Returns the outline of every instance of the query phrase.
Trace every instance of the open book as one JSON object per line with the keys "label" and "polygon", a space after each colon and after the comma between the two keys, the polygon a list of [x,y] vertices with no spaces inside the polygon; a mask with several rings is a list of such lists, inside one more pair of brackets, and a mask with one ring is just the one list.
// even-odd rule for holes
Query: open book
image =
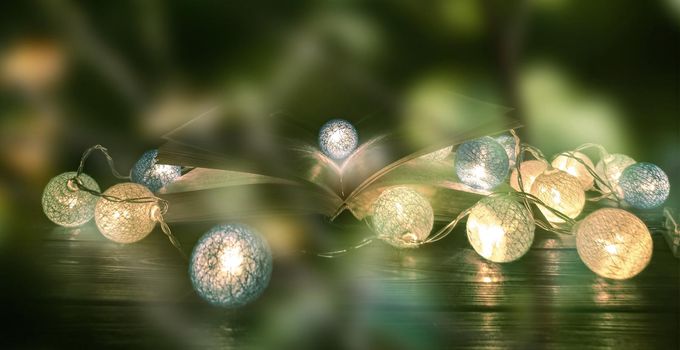
{"label": "open book", "polygon": [[467,105],[465,119],[475,121],[464,125],[451,125],[445,122],[433,128],[438,131],[419,139],[413,138],[413,124],[406,128],[400,121],[374,117],[357,121],[349,119],[359,132],[359,146],[353,154],[341,161],[330,160],[318,149],[317,132],[323,123],[310,125],[283,114],[244,118],[234,115],[226,108],[214,108],[165,136],[167,142],[159,148],[159,162],[194,168],[163,190],[160,195],[171,203],[166,219],[170,222],[216,221],[271,214],[299,215],[318,214],[333,218],[348,209],[359,220],[370,214],[371,203],[387,187],[397,185],[410,185],[430,200],[437,220],[449,220],[473,204],[483,193],[465,186],[456,179],[452,154],[440,161],[420,158],[428,153],[478,137],[497,134],[521,125],[505,115],[508,109],[455,95]]}

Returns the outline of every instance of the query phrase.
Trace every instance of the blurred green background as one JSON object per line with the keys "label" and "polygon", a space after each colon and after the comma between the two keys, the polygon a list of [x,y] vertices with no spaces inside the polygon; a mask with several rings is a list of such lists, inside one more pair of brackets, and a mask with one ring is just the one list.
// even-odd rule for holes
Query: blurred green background
{"label": "blurred green background", "polygon": [[[494,0],[376,1],[289,1],[283,2],[151,1],[3,1],[0,10],[0,251],[12,251],[41,236],[33,225],[49,225],[40,210],[40,193],[51,176],[76,168],[82,151],[97,142],[108,147],[122,170],[128,169],[145,150],[162,144],[161,136],[216,104],[225,104],[247,113],[276,113],[285,105],[285,113],[298,115],[312,133],[326,120],[337,117],[355,119],[378,112],[384,125],[414,119],[414,129],[421,120],[445,118],[457,123],[475,123],[456,112],[457,106],[448,98],[452,92],[514,109],[509,115],[525,123],[520,135],[549,155],[589,142],[601,143],[611,151],[660,165],[671,177],[672,189],[668,205],[677,207],[680,166],[680,2],[676,0],[652,1],[577,1],[555,0],[511,1]],[[100,158],[87,170],[105,189],[115,181]],[[7,262],[19,255],[3,255]],[[13,272],[4,271],[12,281]]]}

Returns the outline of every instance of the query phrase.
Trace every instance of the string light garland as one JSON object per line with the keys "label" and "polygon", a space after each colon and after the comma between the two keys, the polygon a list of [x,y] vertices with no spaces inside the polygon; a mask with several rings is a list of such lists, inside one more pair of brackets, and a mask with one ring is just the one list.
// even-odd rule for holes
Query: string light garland
{"label": "string light garland", "polygon": [[[623,193],[619,185],[619,179],[622,174],[624,169],[629,166],[636,163],[635,159],[623,154],[608,154],[599,160],[595,168],[598,175],[602,178],[607,181],[608,185],[613,189],[618,197],[623,197]],[[607,189],[603,182],[598,181],[597,184],[599,188],[606,191]]]}
{"label": "string light garland", "polygon": [[579,180],[571,175],[561,170],[554,169],[546,171],[538,176],[532,185],[530,193],[538,198],[543,204],[538,206],[541,211],[549,222],[554,223],[563,223],[565,220],[557,215],[546,207],[554,209],[573,219],[579,215],[583,209],[585,204],[585,193]]}
{"label": "string light garland", "polygon": [[580,152],[569,152],[558,155],[551,163],[552,167],[556,169],[561,170],[577,178],[581,184],[584,190],[588,190],[592,188],[594,183],[594,178],[588,170],[588,168],[593,169],[594,165],[588,156]]}
{"label": "string light garland", "polygon": [[663,204],[669,196],[670,190],[670,183],[668,177],[662,169],[652,163],[640,162],[631,165],[625,168],[619,179],[619,184],[625,201],[635,208],[642,209],[651,209],[656,208]]}
{"label": "string light garland", "polygon": [[548,165],[545,161],[539,160],[528,160],[521,163],[519,167],[519,172],[521,172],[522,182],[522,186],[520,187],[518,175],[518,169],[517,167],[512,170],[510,178],[510,183],[511,187],[517,191],[522,191],[530,192],[532,186],[537,177],[547,170]]}
{"label": "string light garland", "polygon": [[320,129],[318,138],[320,147],[323,153],[332,159],[339,160],[346,158],[357,148],[358,142],[358,133],[351,123],[342,119],[333,119],[324,124]]}
{"label": "string light garland", "polygon": [[156,193],[162,188],[171,183],[181,176],[181,167],[175,165],[159,164],[157,158],[158,152],[157,148],[144,153],[131,169],[130,177],[133,182],[143,185],[151,190],[151,192]]}
{"label": "string light garland", "polygon": [[434,221],[433,209],[428,201],[416,191],[408,187],[400,186],[386,189],[373,203],[371,221],[378,238],[398,248],[414,248],[420,245],[429,235],[432,229]]}
{"label": "string light garland", "polygon": [[122,199],[119,201],[115,201],[105,198],[101,198],[97,201],[95,209],[95,221],[98,229],[105,237],[115,242],[122,243],[133,243],[141,240],[147,236],[154,228],[160,211],[158,204],[153,201],[144,201],[136,202],[135,199],[140,198],[153,198],[153,194],[144,186],[134,183],[127,183],[116,184],[103,193],[106,196],[116,197]]}
{"label": "string light garland", "polygon": [[590,270],[603,277],[614,279],[628,279],[640,273],[648,264],[651,259],[653,247],[652,239],[648,229],[642,221],[634,215],[624,210],[615,208],[602,208],[590,214],[575,226],[577,251],[582,261],[587,265]]}
{"label": "string light garland", "polygon": [[535,225],[533,217],[526,207],[515,200],[507,196],[490,197],[482,199],[472,207],[466,225],[467,236],[471,245],[479,255],[490,261],[501,263],[517,260],[529,250],[534,238]]}
{"label": "string light garland", "polygon": [[84,224],[91,220],[94,215],[95,205],[98,198],[88,192],[80,191],[76,182],[99,191],[99,187],[95,180],[85,174],[79,174],[76,172],[65,172],[51,179],[46,186],[43,192],[42,199],[42,205],[45,215],[53,222],[58,225],[66,227],[76,227]]}
{"label": "string light garland", "polygon": [[197,294],[212,305],[229,308],[241,307],[257,299],[268,286],[272,270],[272,255],[266,240],[250,227],[239,224],[217,225],[204,234],[195,247],[191,256],[189,271],[193,287]]}
{"label": "string light garland", "polygon": [[501,184],[508,174],[509,168],[509,161],[505,149],[497,142],[492,138],[487,136],[466,142],[459,146],[456,153],[455,166],[455,172],[461,182],[475,189],[490,190]]}

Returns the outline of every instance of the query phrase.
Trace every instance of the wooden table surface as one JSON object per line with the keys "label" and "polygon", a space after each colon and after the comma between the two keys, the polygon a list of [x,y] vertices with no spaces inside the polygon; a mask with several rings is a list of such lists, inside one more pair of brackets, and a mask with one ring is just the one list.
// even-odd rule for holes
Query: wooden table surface
{"label": "wooden table surface", "polygon": [[[21,269],[23,276],[6,275],[3,299],[8,304],[3,316],[11,322],[5,340],[12,347],[49,348],[117,346],[140,348],[393,348],[589,348],[680,349],[680,260],[674,258],[660,233],[654,232],[654,256],[648,268],[632,280],[614,281],[596,277],[579,259],[571,238],[538,231],[532,250],[516,263],[496,264],[482,260],[470,247],[461,227],[440,243],[413,250],[399,251],[379,242],[334,259],[297,255],[276,258],[271,284],[259,301],[237,311],[208,307],[192,292],[186,263],[158,231],[135,245],[122,245],[106,241],[91,223],[79,229],[40,227],[32,229],[35,237],[12,254],[3,256],[5,268]],[[174,229],[188,252],[199,235],[195,225],[177,225]]]}

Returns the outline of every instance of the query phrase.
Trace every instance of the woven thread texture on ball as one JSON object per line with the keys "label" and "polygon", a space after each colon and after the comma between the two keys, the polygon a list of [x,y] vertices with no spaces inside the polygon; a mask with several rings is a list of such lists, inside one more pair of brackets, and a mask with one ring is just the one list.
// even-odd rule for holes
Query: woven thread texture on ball
{"label": "woven thread texture on ball", "polygon": [[521,163],[519,167],[522,177],[522,188],[520,188],[519,183],[518,168],[514,168],[511,173],[510,179],[510,183],[511,187],[517,191],[524,190],[524,192],[530,193],[531,188],[536,178],[546,170],[548,166],[547,163],[539,160],[529,160]]}
{"label": "woven thread texture on ball", "polygon": [[[537,177],[531,188],[531,193],[547,206],[556,210],[564,214],[570,218],[576,218],[581,212],[585,204],[585,193],[578,179],[560,170],[554,170],[545,172]],[[565,221],[540,204],[538,207],[545,216],[548,221],[555,223],[560,223]]]}
{"label": "woven thread texture on ball", "polygon": [[156,149],[145,152],[142,156],[135,164],[131,171],[131,180],[136,183],[141,184],[147,187],[154,193],[171,183],[181,175],[181,167],[174,165],[159,164],[157,159],[158,151]]}
{"label": "woven thread texture on ball", "polygon": [[622,209],[608,208],[603,208],[592,213],[576,226],[576,234],[577,251],[582,261],[594,272],[601,276],[614,279],[625,279],[635,276],[645,268],[651,259],[653,248],[652,238],[645,224],[634,215]]}
{"label": "woven thread texture on ball", "polygon": [[340,119],[335,119],[329,121],[321,127],[319,134],[319,144],[322,151],[325,154],[329,157],[335,159],[343,159],[350,155],[356,148],[358,144],[358,135],[356,129],[347,121]]}
{"label": "woven thread texture on ball", "polygon": [[581,184],[584,190],[591,189],[594,183],[594,178],[587,169],[594,170],[594,165],[588,156],[579,152],[567,152],[568,154],[562,154],[556,157],[550,164],[556,169],[561,170],[577,178]]}
{"label": "woven thread texture on ball", "polygon": [[[98,197],[95,196],[74,186],[69,186],[69,180],[73,179],[77,174],[76,172],[66,172],[51,179],[45,188],[42,197],[42,206],[45,214],[53,223],[66,227],[75,227],[80,226],[91,220],[94,215],[95,207]],[[86,174],[81,174],[78,179],[85,187],[99,192],[100,189],[96,181]]]}
{"label": "woven thread texture on ball", "polygon": [[373,205],[372,226],[379,238],[398,248],[411,248],[416,247],[430,235],[434,220],[433,209],[428,201],[416,191],[407,187],[394,187],[386,190],[380,195]]}
{"label": "woven thread texture on ball", "polygon": [[493,139],[502,146],[505,151],[508,158],[510,167],[514,167],[516,159],[516,147],[515,138],[510,135],[501,135]]}
{"label": "woven thread texture on ball", "polygon": [[[611,154],[598,161],[595,169],[597,174],[611,186],[618,196],[622,197],[623,194],[619,185],[619,179],[626,167],[636,163],[635,160],[623,154]],[[607,191],[610,189],[605,186],[606,185],[597,180],[597,184],[600,189]]]}
{"label": "woven thread texture on ball", "polygon": [[269,247],[264,239],[250,228],[243,225],[219,225],[207,232],[199,241],[192,254],[190,268],[190,277],[195,290],[204,299],[214,305],[225,307],[238,307],[249,303],[259,297],[268,285],[272,270],[272,255]]}
{"label": "woven thread texture on ball", "polygon": [[[158,206],[153,202],[118,202],[109,200],[105,198],[100,198],[96,205],[95,212],[95,218],[97,226],[102,234],[107,238],[113,241],[121,243],[131,243],[136,242],[144,238],[152,231],[155,226],[156,222],[152,216],[152,210]],[[147,198],[153,197],[153,194],[144,186],[134,183],[120,183],[109,188],[104,194],[122,199]]]}
{"label": "woven thread texture on ball", "polygon": [[654,164],[641,162],[631,165],[624,170],[619,180],[619,184],[626,202],[635,207],[641,209],[653,209],[663,204],[669,195],[670,189],[669,179],[663,170]]}
{"label": "woven thread texture on ball", "polygon": [[500,144],[490,137],[485,137],[469,141],[459,146],[456,153],[455,166],[456,173],[459,179],[465,184],[471,187],[479,189],[489,190],[497,186],[506,178],[509,168],[508,158],[505,150]]}
{"label": "woven thread texture on ball", "polygon": [[524,206],[512,199],[505,197],[486,197],[473,206],[467,221],[467,234],[469,242],[476,252],[486,259],[496,262],[508,262],[516,260],[525,254],[530,248],[534,238],[535,224],[530,212]]}

